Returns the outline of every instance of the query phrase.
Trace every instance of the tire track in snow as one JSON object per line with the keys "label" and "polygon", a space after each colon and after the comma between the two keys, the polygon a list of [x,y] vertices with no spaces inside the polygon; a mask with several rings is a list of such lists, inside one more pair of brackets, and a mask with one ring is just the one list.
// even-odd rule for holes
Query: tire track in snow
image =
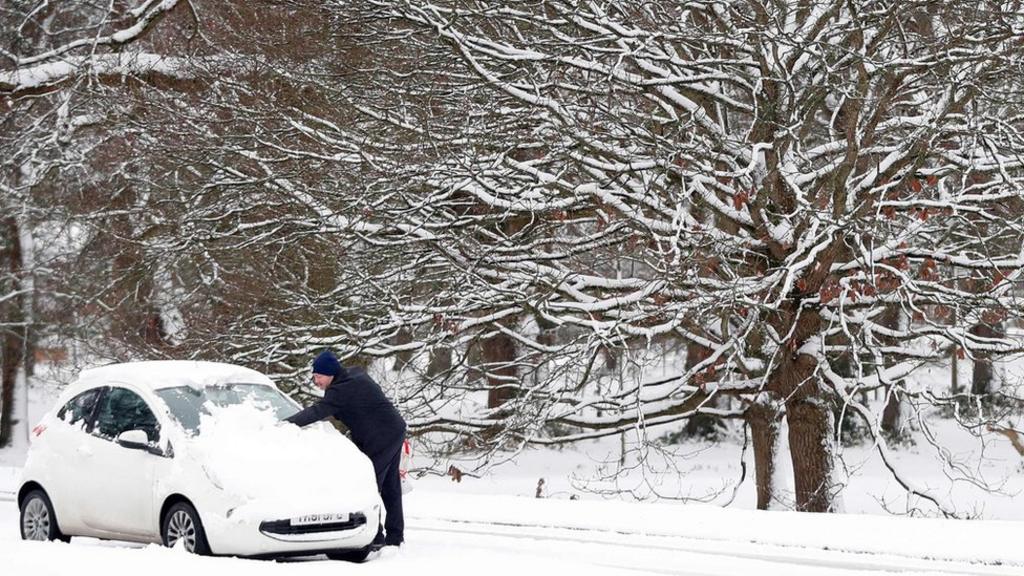
{"label": "tire track in snow", "polygon": [[[979,576],[1018,576],[1024,572],[1024,565],[972,562],[960,560],[793,545],[661,534],[647,534],[615,530],[546,525],[534,525],[505,522],[489,522],[407,516],[407,527],[418,531],[491,537],[549,541],[619,547],[631,550],[644,549],[770,562],[775,564],[837,569],[883,572],[925,572],[932,574]],[[702,573],[692,569],[676,570],[594,562],[596,566],[624,569],[638,573],[696,576]],[[0,501],[14,502],[16,493],[0,492]],[[720,573],[706,572],[710,576],[716,576]],[[803,552],[794,554],[794,549]]]}
{"label": "tire track in snow", "polygon": [[[545,525],[534,525],[504,522],[488,522],[407,516],[407,527],[423,531],[520,539],[543,540],[622,547],[634,550],[639,548],[668,552],[678,552],[762,561],[811,567],[881,572],[925,572],[931,574],[979,576],[1018,576],[1024,572],[1024,565],[997,564],[886,553],[877,553],[829,548],[659,534],[644,534],[614,530]],[[692,575],[694,571],[669,571],[643,568],[648,572]]]}

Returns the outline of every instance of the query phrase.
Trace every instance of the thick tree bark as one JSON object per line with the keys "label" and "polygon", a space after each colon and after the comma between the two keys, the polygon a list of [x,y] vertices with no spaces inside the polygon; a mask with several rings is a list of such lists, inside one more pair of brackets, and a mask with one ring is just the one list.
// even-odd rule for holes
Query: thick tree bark
{"label": "thick tree bark", "polygon": [[485,374],[488,385],[488,408],[499,408],[515,396],[516,380],[519,373],[515,364],[516,358],[516,346],[513,338],[503,333],[499,333],[484,339],[480,342]]}
{"label": "thick tree bark", "polygon": [[839,489],[833,483],[834,456],[833,448],[834,416],[830,406],[819,398],[809,397],[804,399],[787,403],[787,420],[789,427],[789,444],[793,464],[797,507],[798,511],[817,512],[838,512],[835,504]]}
{"label": "thick tree bark", "polygon": [[763,395],[747,409],[746,418],[751,430],[753,445],[757,494],[757,508],[763,510],[769,509],[772,501],[776,496],[779,487],[775,485],[776,469],[778,454],[780,425],[782,415],[774,403]]}
{"label": "thick tree bark", "polygon": [[793,467],[797,510],[813,512],[837,512],[838,486],[834,485],[833,475],[835,463],[834,445],[835,423],[830,393],[817,375],[817,357],[810,351],[802,351],[803,346],[820,333],[821,317],[817,311],[798,308],[800,303],[796,302],[782,310],[775,320],[778,332],[787,333],[792,327],[792,335],[785,345],[789,350],[781,355],[779,363],[769,379],[768,390],[785,399],[785,408],[788,427],[788,439]]}
{"label": "thick tree bark", "polygon": [[[500,332],[480,341],[486,379],[489,387],[488,398],[488,408],[494,409],[502,406],[515,396],[520,374],[516,362],[517,356],[515,339],[505,334]],[[519,216],[508,218],[497,224],[497,228],[506,237],[512,237],[521,232],[529,221],[528,217]]]}

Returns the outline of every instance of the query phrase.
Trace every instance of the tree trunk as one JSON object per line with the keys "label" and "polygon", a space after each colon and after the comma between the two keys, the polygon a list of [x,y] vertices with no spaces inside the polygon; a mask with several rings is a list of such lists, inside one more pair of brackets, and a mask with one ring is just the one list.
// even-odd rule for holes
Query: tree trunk
{"label": "tree trunk", "polygon": [[[686,436],[693,438],[697,437],[706,438],[712,437],[716,433],[718,424],[718,418],[708,414],[699,413],[688,419],[685,429]],[[687,371],[707,357],[710,353],[709,349],[701,345],[690,342],[687,345],[687,356],[685,364]],[[707,403],[704,406],[708,408],[714,408],[718,406],[718,398],[714,397]]]}
{"label": "tree trunk", "polygon": [[21,268],[23,275],[20,284],[25,293],[22,299],[23,320],[27,325],[23,332],[24,342],[23,349],[23,365],[26,381],[26,400],[27,394],[28,378],[34,374],[35,368],[35,357],[38,341],[38,332],[36,320],[37,295],[34,272],[35,268],[35,242],[31,224],[23,215],[17,219],[19,230],[19,245],[21,257]]}
{"label": "tree trunk", "polygon": [[515,364],[516,358],[516,348],[514,339],[502,332],[481,340],[481,350],[484,363],[483,367],[488,385],[488,408],[499,408],[514,397],[517,384],[516,379],[519,373]]}
{"label": "tree trunk", "polygon": [[[492,409],[500,407],[514,397],[519,384],[518,380],[520,376],[517,365],[516,344],[513,338],[501,332],[497,333],[481,341],[481,345],[484,373],[489,388],[488,397],[488,407]],[[509,239],[520,232],[530,222],[530,217],[520,215],[508,217],[497,223],[498,230]],[[503,326],[515,328],[515,320],[513,319]]]}
{"label": "tree trunk", "polygon": [[[405,369],[413,359],[414,354],[412,350],[403,350],[396,353],[393,368],[394,371],[401,371]],[[413,339],[412,331],[407,327],[402,326],[398,331],[392,341],[393,345],[399,346],[411,343]]]}
{"label": "tree trunk", "polygon": [[951,349],[950,353],[951,359],[951,380],[950,385],[951,389],[951,393],[954,397],[961,392],[961,386],[959,380],[959,367],[958,346],[954,345]]}
{"label": "tree trunk", "polygon": [[834,453],[834,415],[829,405],[818,396],[811,396],[786,403],[787,420],[789,427],[789,444],[793,464],[797,510],[811,512],[836,512],[837,487],[833,483]]}
{"label": "tree trunk", "polygon": [[808,344],[816,346],[810,339],[820,337],[821,317],[816,311],[805,311],[800,315],[795,307],[782,309],[775,321],[777,332],[786,333],[791,326],[793,335],[785,344],[777,365],[770,377],[767,388],[779,398],[785,398],[785,410],[788,427],[788,438],[793,468],[797,511],[837,512],[839,487],[833,483],[835,432],[835,418],[831,394],[817,375],[818,360],[814,352],[801,350]]}
{"label": "tree trunk", "polygon": [[452,369],[452,350],[446,346],[442,345],[431,349],[429,353],[429,361],[426,373],[427,378],[431,378],[447,372]]}
{"label": "tree trunk", "polygon": [[746,418],[751,430],[753,444],[756,486],[757,490],[757,508],[761,510],[768,510],[779,488],[775,485],[776,471],[776,463],[778,455],[780,422],[782,415],[774,403],[760,398],[746,410]]}
{"label": "tree trunk", "polygon": [[[886,402],[883,411],[881,426],[883,432],[893,439],[898,439],[902,436],[901,407],[901,400],[898,387],[888,383],[885,388]],[[895,330],[900,328],[902,316],[900,306],[889,304],[885,309],[880,319],[880,325]],[[883,364],[887,369],[897,361],[890,355],[885,355]],[[894,338],[883,336],[880,340],[884,345],[893,346],[897,343]]]}
{"label": "tree trunk", "polygon": [[114,310],[111,324],[112,336],[131,349],[150,349],[163,347],[168,343],[167,332],[159,308],[154,301],[154,279],[155,267],[147,260],[144,248],[138,245],[132,240],[137,234],[132,223],[130,212],[135,206],[135,195],[126,188],[116,200],[113,206],[126,211],[112,216],[110,224],[112,234],[110,241],[116,252],[112,259],[111,270],[111,294],[109,303]]}
{"label": "tree trunk", "polygon": [[[24,294],[11,297],[0,303],[0,383],[0,448],[6,446],[12,439],[14,414],[13,409],[14,392],[17,381],[17,374],[24,360],[24,329],[21,325],[24,321]],[[15,293],[22,289],[21,282],[22,271],[21,267],[22,259],[19,228],[16,218],[9,214],[0,218],[0,287],[7,286],[8,290],[0,289],[0,296],[6,296],[5,292]]]}
{"label": "tree trunk", "polygon": [[891,386],[887,386],[886,393],[886,403],[883,410],[881,426],[882,431],[892,438],[899,438],[902,434],[902,428],[901,423],[902,419],[901,406],[901,402],[898,392],[893,390]]}
{"label": "tree trunk", "polygon": [[[530,355],[530,365],[533,372],[533,384],[539,386],[543,384],[547,377],[547,371],[546,358],[551,355],[541,352],[535,352]],[[556,344],[557,340],[557,327],[553,326],[548,326],[539,322],[539,331],[536,338],[538,343],[544,346],[552,346]]]}
{"label": "tree trunk", "polygon": [[[995,371],[990,352],[978,351],[974,353],[974,358],[971,391],[972,395],[987,396],[994,392]],[[1001,324],[992,325],[981,323],[971,328],[970,332],[975,335],[986,338],[999,338],[1004,336]]]}

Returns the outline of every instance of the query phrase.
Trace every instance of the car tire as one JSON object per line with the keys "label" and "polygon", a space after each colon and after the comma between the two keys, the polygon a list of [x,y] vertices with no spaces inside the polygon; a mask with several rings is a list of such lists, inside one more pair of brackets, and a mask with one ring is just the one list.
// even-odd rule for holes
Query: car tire
{"label": "car tire", "polygon": [[164,546],[173,547],[180,538],[185,540],[185,550],[191,553],[208,556],[211,552],[201,520],[195,508],[187,502],[177,502],[168,509],[161,522],[161,536]]}
{"label": "car tire", "polygon": [[327,553],[327,557],[332,560],[343,561],[354,563],[364,563],[373,549],[369,546],[360,549],[350,550],[340,550],[335,552]]}
{"label": "car tire", "polygon": [[20,509],[20,517],[21,535],[23,540],[48,541],[56,540],[66,542],[70,542],[70,537],[65,535],[60,531],[52,504],[44,491],[40,489],[35,489],[30,492],[22,499]]}

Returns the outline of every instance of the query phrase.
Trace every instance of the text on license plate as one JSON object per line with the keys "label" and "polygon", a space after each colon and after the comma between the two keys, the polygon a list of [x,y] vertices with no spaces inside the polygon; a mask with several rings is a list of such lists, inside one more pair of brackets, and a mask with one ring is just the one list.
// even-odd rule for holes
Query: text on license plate
{"label": "text on license plate", "polygon": [[349,520],[349,513],[326,513],[324,514],[313,514],[300,516],[291,518],[290,522],[292,526],[335,523],[346,522]]}

